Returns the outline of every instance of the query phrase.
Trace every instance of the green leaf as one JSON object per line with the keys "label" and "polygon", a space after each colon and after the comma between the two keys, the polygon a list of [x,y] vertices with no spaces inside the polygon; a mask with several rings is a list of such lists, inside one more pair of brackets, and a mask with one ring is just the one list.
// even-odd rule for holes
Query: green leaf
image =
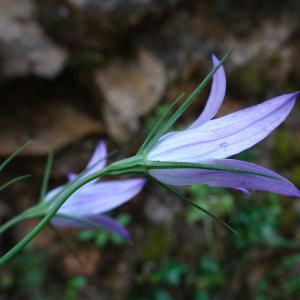
{"label": "green leaf", "polygon": [[48,155],[46,165],[42,182],[40,194],[39,202],[42,202],[44,199],[48,189],[48,185],[50,176],[51,170],[53,163],[53,154],[51,151]]}
{"label": "green leaf", "polygon": [[38,209],[32,208],[14,217],[7,222],[1,225],[0,228],[0,234],[1,234],[13,226],[22,221],[26,219],[32,218],[45,215],[43,214],[45,213],[41,211]]}
{"label": "green leaf", "polygon": [[178,102],[184,97],[184,93],[182,93],[172,102],[159,120],[153,128],[138,151],[137,154],[142,154],[147,153],[148,149],[150,149],[152,146],[155,140],[157,141],[160,136],[159,137],[159,133],[160,129],[167,117]]}
{"label": "green leaf", "polygon": [[21,152],[26,148],[32,143],[32,141],[28,141],[28,142],[18,148],[7,158],[0,164],[0,172],[3,171],[3,170],[9,162],[10,162]]}
{"label": "green leaf", "polygon": [[26,178],[30,177],[30,175],[28,174],[24,175],[22,175],[12,179],[0,186],[0,191],[1,191],[13,184]]}
{"label": "green leaf", "polygon": [[188,204],[200,210],[208,215],[225,227],[230,231],[240,238],[241,238],[240,234],[231,226],[227,223],[221,219],[217,217],[204,208],[198,205],[186,197],[170,186],[159,181],[152,177],[151,177],[153,180],[169,191]]}

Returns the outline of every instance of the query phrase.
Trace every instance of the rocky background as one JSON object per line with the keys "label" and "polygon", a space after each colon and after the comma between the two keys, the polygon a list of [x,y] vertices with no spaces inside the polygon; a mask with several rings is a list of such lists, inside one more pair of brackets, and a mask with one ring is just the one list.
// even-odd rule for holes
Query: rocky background
{"label": "rocky background", "polygon": [[[227,96],[220,114],[231,112],[282,93],[294,91],[300,88],[300,1],[255,1],[216,0],[210,1],[182,0],[0,0],[0,156],[4,159],[18,147],[30,139],[35,141],[1,174],[3,183],[14,176],[29,172],[33,176],[0,193],[0,217],[3,222],[37,201],[47,153],[52,150],[56,156],[50,186],[64,183],[66,172],[79,170],[84,166],[99,139],[104,138],[111,150],[118,150],[115,159],[133,154],[168,103],[182,92],[190,93],[211,67],[210,54],[215,53],[220,57],[231,48],[236,49],[226,65],[228,79]],[[299,200],[257,192],[249,197],[236,193],[204,187],[193,187],[185,190],[194,201],[206,201],[209,210],[230,222],[241,232],[243,239],[238,239],[210,219],[198,213],[156,186],[150,183],[141,195],[123,207],[111,213],[128,226],[133,237],[132,245],[105,232],[58,230],[46,229],[31,246],[0,272],[0,299],[108,299],[112,300],[227,299],[296,299],[300,292],[300,235]],[[299,103],[285,124],[257,147],[240,155],[243,159],[257,162],[279,171],[300,186],[300,106]],[[0,238],[2,252],[13,246],[36,222],[30,220],[15,227]],[[179,122],[179,126],[183,126],[195,118],[204,106],[206,96],[205,92]]]}

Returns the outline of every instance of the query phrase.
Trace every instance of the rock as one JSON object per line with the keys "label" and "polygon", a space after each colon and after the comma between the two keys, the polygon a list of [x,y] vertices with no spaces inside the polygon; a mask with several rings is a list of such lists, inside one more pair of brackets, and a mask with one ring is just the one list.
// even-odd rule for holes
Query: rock
{"label": "rock", "polygon": [[55,0],[36,1],[39,8],[39,18],[47,30],[57,39],[63,44],[70,48],[72,55],[76,51],[85,48],[107,51],[108,56],[113,49],[128,43],[127,36],[131,34],[131,30],[149,18],[159,18],[170,11],[169,10],[175,7],[180,0],[163,0],[159,1],[155,0],[131,0],[127,1],[113,0],[67,0],[63,1]]}
{"label": "rock", "polygon": [[205,66],[206,73],[210,64],[210,58],[211,53],[215,53],[219,56],[223,56],[227,50],[236,49],[230,58],[230,62],[226,66],[226,70],[234,70],[254,62],[257,65],[261,64],[266,57],[275,52],[281,53],[283,49],[296,32],[299,25],[299,20],[296,11],[289,11],[285,8],[278,8],[279,12],[267,16],[265,15],[261,16],[254,13],[255,17],[249,17],[249,10],[240,6],[238,12],[235,5],[229,5],[229,0],[227,4],[230,16],[235,15],[239,19],[240,25],[236,26],[236,19],[228,20],[226,13],[218,8],[216,4],[198,1],[194,8],[193,12],[183,9],[173,14],[170,14],[158,28],[154,25],[149,27],[148,31],[142,33],[139,37],[139,44],[145,44],[164,61],[170,78],[178,79],[183,73],[183,68],[188,68],[188,65],[192,65],[191,70],[199,70]]}
{"label": "rock", "polygon": [[119,22],[120,21],[123,25],[128,24],[134,24],[141,20],[143,16],[150,14],[161,14],[164,10],[169,9],[175,6],[179,1],[177,0],[163,0],[159,1],[155,0],[129,0],[125,1],[119,0],[66,0],[74,7],[79,9],[83,12],[87,12],[95,14],[101,14],[108,15],[111,17],[120,18]]}
{"label": "rock", "polygon": [[63,68],[67,59],[67,55],[65,51],[50,41],[34,18],[35,10],[32,0],[2,0],[0,3],[0,52],[1,72],[3,77],[11,77],[29,75],[34,75],[49,78],[56,76]]}
{"label": "rock", "polygon": [[81,137],[91,133],[99,133],[102,129],[100,124],[82,112],[75,108],[69,103],[61,101],[53,101],[50,103],[45,103],[41,102],[32,107],[29,105],[21,110],[6,110],[6,115],[1,115],[0,122],[0,141],[1,145],[0,156],[8,156],[18,147],[31,139],[35,142],[21,153],[21,155],[44,155],[50,151],[56,151]]}
{"label": "rock", "polygon": [[140,49],[133,60],[117,59],[106,67],[98,70],[95,75],[95,81],[100,93],[102,93],[105,101],[104,108],[104,118],[109,132],[113,138],[120,142],[126,142],[130,137],[139,127],[139,117],[147,114],[154,108],[161,99],[164,93],[166,86],[166,76],[164,67],[158,59],[145,49]]}

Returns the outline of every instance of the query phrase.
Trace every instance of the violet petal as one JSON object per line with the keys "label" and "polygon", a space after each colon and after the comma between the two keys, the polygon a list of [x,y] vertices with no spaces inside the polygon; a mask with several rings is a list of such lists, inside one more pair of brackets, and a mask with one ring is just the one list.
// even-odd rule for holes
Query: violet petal
{"label": "violet petal", "polygon": [[[189,127],[190,129],[195,128],[207,121],[213,118],[216,114],[221,106],[225,96],[226,88],[226,78],[224,68],[223,66],[220,66],[218,70],[213,77],[211,90],[205,107],[203,111],[196,121],[190,126]],[[220,62],[215,55],[212,55],[213,66],[216,67]]]}
{"label": "violet petal", "polygon": [[90,175],[91,174],[104,168],[107,162],[107,158],[106,160],[107,155],[107,151],[106,146],[103,140],[101,140],[98,144],[93,154],[86,167],[88,170],[85,175],[86,176]]}
{"label": "violet petal", "polygon": [[121,205],[126,202],[130,200],[140,192],[146,182],[145,179],[128,179],[124,180],[118,180],[102,182],[97,183],[93,185],[86,185],[82,188],[75,192],[63,205],[58,212],[69,215],[85,215],[93,213],[94,214],[102,213]]}
{"label": "violet petal", "polygon": [[77,174],[72,172],[70,173],[68,173],[67,177],[69,182],[73,181],[77,178]]}
{"label": "violet petal", "polygon": [[130,235],[128,231],[119,223],[112,218],[106,215],[100,214],[96,215],[92,215],[84,216],[82,218],[87,220],[88,221],[93,222],[93,225],[89,225],[82,222],[71,219],[66,218],[59,216],[54,217],[51,222],[56,226],[63,227],[78,228],[85,229],[90,228],[92,229],[97,228],[106,229],[119,235],[128,240],[130,239]]}
{"label": "violet petal", "polygon": [[294,106],[296,98],[299,94],[299,92],[282,95],[246,109],[207,122],[196,128],[175,132],[165,138],[163,136],[149,153],[148,160],[170,161],[199,162],[209,159],[221,159],[231,156],[251,147],[263,139],[284,121]]}
{"label": "violet petal", "polygon": [[237,173],[221,171],[186,169],[156,169],[149,172],[152,176],[158,180],[171,185],[177,185],[206,184],[210,186],[240,189],[247,189],[262,190],[291,196],[300,197],[300,192],[295,185],[282,176],[270,170],[252,163],[230,159],[225,159],[221,160],[213,160],[205,161],[204,163],[214,164],[214,165],[241,169],[249,171],[259,172],[271,176],[275,176],[276,179],[264,177],[258,175]]}

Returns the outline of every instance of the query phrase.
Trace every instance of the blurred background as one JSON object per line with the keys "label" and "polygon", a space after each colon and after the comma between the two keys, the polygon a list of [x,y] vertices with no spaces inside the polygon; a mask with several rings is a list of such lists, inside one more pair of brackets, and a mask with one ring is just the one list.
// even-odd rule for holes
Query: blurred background
{"label": "blurred background", "polygon": [[[209,1],[156,0],[0,0],[0,155],[2,160],[31,138],[35,142],[9,165],[1,175],[1,183],[20,174],[29,173],[33,176],[0,192],[0,218],[2,223],[26,208],[36,203],[48,151],[52,150],[56,154],[51,180],[51,187],[64,183],[68,172],[82,170],[100,138],[104,138],[110,150],[119,150],[112,160],[133,154],[169,103],[182,92],[190,93],[209,70],[211,53],[223,56],[228,49],[236,48],[225,67],[228,81],[227,95],[220,114],[224,114],[259,103],[268,98],[300,89],[300,1],[256,1],[215,0]],[[132,235],[131,244],[105,231],[77,230],[53,230],[49,227],[24,251],[0,271],[0,300],[21,299],[45,300],[60,299],[159,300],[184,299],[199,300],[220,299],[224,300],[245,299],[267,300],[272,299],[298,299],[300,295],[300,208],[299,199],[258,192],[246,196],[238,192],[195,186],[181,190],[192,200],[202,205],[219,217],[230,222],[242,235],[242,239],[237,238],[210,218],[185,204],[151,182],[142,193],[127,204],[110,213],[128,227]],[[255,162],[276,170],[300,186],[300,107],[299,102],[288,119],[278,130],[257,146],[240,154],[237,158]],[[1,254],[13,246],[37,222],[33,220],[18,225],[0,237]],[[177,124],[181,129],[198,116],[204,105],[208,90],[206,90],[192,108],[187,111]]]}

